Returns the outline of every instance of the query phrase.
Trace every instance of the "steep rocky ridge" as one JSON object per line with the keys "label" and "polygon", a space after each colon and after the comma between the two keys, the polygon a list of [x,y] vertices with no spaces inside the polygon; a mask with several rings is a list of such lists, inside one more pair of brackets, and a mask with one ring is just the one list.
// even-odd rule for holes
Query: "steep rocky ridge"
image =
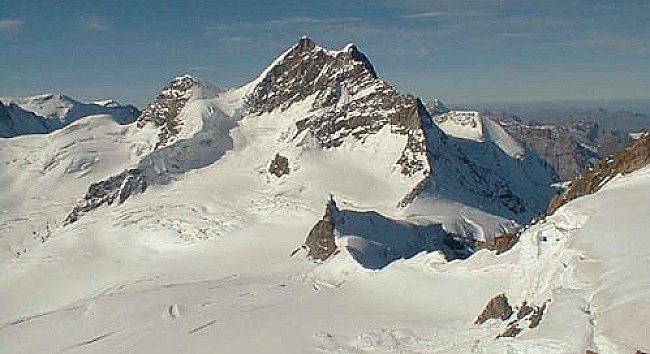
{"label": "steep rocky ridge", "polygon": [[[136,134],[143,134],[150,126],[155,129],[156,137],[150,142],[136,165],[104,180],[94,183],[90,186],[83,199],[79,200],[63,223],[68,224],[75,222],[84,214],[105,205],[122,204],[132,195],[142,193],[149,187],[153,185],[167,184],[187,171],[207,166],[217,160],[233,146],[229,131],[236,123],[224,114],[212,99],[217,89],[186,75],[174,79],[161,92],[154,102],[144,110],[138,120]],[[187,110],[194,110],[186,119],[182,116]]]}
{"label": "steep rocky ridge", "polygon": [[290,50],[266,73],[247,100],[248,115],[260,115],[278,109],[283,110],[296,103],[313,96],[314,100],[310,108],[310,114],[296,122],[298,133],[307,130],[324,148],[339,147],[345,138],[351,135],[358,139],[362,139],[369,134],[375,133],[385,126],[390,125],[393,132],[408,135],[408,142],[401,157],[398,162],[402,167],[402,173],[409,175],[428,170],[424,156],[426,150],[422,128],[422,118],[428,117],[425,107],[416,97],[399,93],[386,82],[378,78],[373,66],[365,55],[353,44],[347,45],[342,51],[330,51],[320,47],[308,38],[303,38]]}
{"label": "steep rocky ridge", "polygon": [[[277,153],[292,162],[291,174],[281,179],[270,179],[268,183],[295,183],[305,175],[299,161],[313,155],[310,151],[318,150],[329,156],[338,156],[343,163],[366,173],[372,171],[382,176],[368,175],[390,184],[391,195],[400,194],[378,204],[393,214],[395,207],[408,208],[415,203],[423,207],[412,212],[436,216],[435,205],[451,201],[462,208],[468,207],[480,210],[482,218],[492,220],[494,224],[514,220],[522,224],[544,209],[553,192],[550,186],[553,178],[537,159],[526,156],[515,156],[495,143],[470,142],[448,136],[434,123],[425,106],[415,97],[400,93],[384,80],[379,79],[370,61],[352,43],[339,51],[332,51],[318,46],[308,38],[303,38],[279,57],[253,82],[236,89],[222,90],[188,76],[179,77],[171,81],[142,113],[138,121],[138,132],[147,144],[139,163],[124,170],[125,176],[116,180],[142,181],[128,193],[120,193],[120,183],[106,183],[101,186],[110,186],[102,196],[90,191],[77,207],[69,220],[77,220],[79,215],[102,205],[124,202],[115,195],[134,195],[154,185],[168,183],[189,170],[204,167],[218,160],[234,143],[229,131],[236,127],[240,137],[259,131],[275,132],[276,136],[268,141],[244,141],[243,144],[266,144],[256,152],[265,171],[269,171]],[[371,156],[390,159],[380,166],[362,167]],[[450,218],[446,220],[429,220],[430,224],[456,222]],[[478,230],[457,235],[472,237]],[[317,192],[331,193],[331,189]],[[323,174],[314,170],[315,175]]]}
{"label": "steep rocky ridge", "polygon": [[552,200],[547,209],[547,213],[551,214],[563,205],[572,200],[588,194],[595,193],[607,182],[618,175],[625,174],[635,171],[649,164],[650,162],[650,132],[646,132],[637,139],[632,146],[626,148],[620,152],[599,162],[593,167],[583,173],[571,182],[566,191]]}
{"label": "steep rocky ridge", "polygon": [[158,140],[155,144],[154,149],[168,144],[178,137],[185,123],[180,116],[182,110],[190,99],[210,98],[215,96],[221,90],[206,83],[200,81],[188,75],[174,78],[168,85],[163,88],[153,102],[148,105],[142,112],[137,120],[137,127],[144,128],[149,124],[154,126],[157,130]]}

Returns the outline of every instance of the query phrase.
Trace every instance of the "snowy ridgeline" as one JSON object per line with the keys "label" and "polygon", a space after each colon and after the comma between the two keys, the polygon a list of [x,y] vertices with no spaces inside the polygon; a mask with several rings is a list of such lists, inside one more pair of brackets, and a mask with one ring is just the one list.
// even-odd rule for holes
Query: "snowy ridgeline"
{"label": "snowy ridgeline", "polygon": [[120,124],[128,124],[134,122],[140,113],[136,107],[129,105],[123,106],[112,100],[105,100],[88,103],[84,103],[67,96],[59,94],[45,94],[41,95],[23,98],[0,98],[0,137],[4,138],[30,134],[45,134],[60,129],[77,120],[85,117],[97,115],[108,115],[116,122]]}
{"label": "snowy ridgeline", "polygon": [[[484,249],[467,258],[475,241],[487,241],[498,233],[511,232],[547,206],[556,176],[535,156],[516,144],[499,126],[477,117],[474,138],[453,135],[413,97],[401,94],[377,76],[367,58],[351,45],[340,51],[326,50],[305,38],[273,62],[256,80],[239,88],[222,90],[186,76],[174,79],[132,125],[116,125],[110,116],[81,118],[52,133],[0,139],[0,176],[7,187],[0,191],[2,267],[0,274],[0,340],[12,352],[81,350],[91,352],[214,352],[256,352],[262,344],[267,352],[340,352],[541,353],[567,348],[597,348],[599,353],[615,352],[621,345],[643,349],[648,344],[635,335],[615,343],[619,333],[599,323],[599,316],[612,316],[605,303],[590,302],[601,270],[587,272],[595,278],[577,281],[575,269],[587,259],[602,262],[597,253],[572,259],[568,268],[563,265],[576,247],[569,240],[590,226],[592,208],[572,202],[543,224],[532,226],[511,251],[499,256]],[[293,250],[302,246],[332,194],[337,203],[332,256],[316,263]],[[512,325],[499,319],[473,324],[487,300],[503,292],[513,306],[545,306],[537,327],[528,329],[532,311]],[[621,190],[647,188],[647,170],[614,181]],[[607,209],[618,194],[598,200],[611,189],[590,197]],[[516,337],[494,339],[510,325],[522,329]],[[643,205],[643,194],[620,194]],[[568,323],[577,325],[575,332],[563,332]],[[621,236],[603,232],[603,240]],[[591,310],[574,306],[584,300]],[[644,287],[635,290],[644,300]],[[575,333],[577,340],[560,334]]]}

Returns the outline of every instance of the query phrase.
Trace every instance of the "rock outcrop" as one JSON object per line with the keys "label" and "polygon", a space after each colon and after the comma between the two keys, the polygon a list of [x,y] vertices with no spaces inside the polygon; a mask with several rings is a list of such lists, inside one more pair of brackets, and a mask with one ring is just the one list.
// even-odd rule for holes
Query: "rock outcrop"
{"label": "rock outcrop", "polygon": [[318,261],[322,261],[327,259],[334,254],[337,248],[335,241],[335,221],[334,215],[339,211],[334,200],[331,197],[326,206],[325,214],[322,219],[317,222],[308,234],[305,244],[308,252],[307,256],[312,259]]}
{"label": "rock outcrop", "polygon": [[283,156],[276,152],[275,158],[271,162],[269,168],[269,172],[279,178],[284,175],[288,175],[290,173],[289,164],[289,159]]}
{"label": "rock outcrop", "polygon": [[514,337],[522,333],[525,328],[533,329],[539,326],[546,309],[547,305],[550,300],[545,301],[541,306],[530,306],[525,300],[518,306],[515,317],[511,319],[514,312],[508,301],[506,294],[499,294],[490,300],[485,307],[474,323],[480,325],[491,319],[494,319],[503,321],[510,320],[506,325],[503,331],[495,337],[498,338],[505,337]]}
{"label": "rock outcrop", "polygon": [[158,128],[158,141],[155,146],[155,148],[166,145],[170,139],[172,139],[179,134],[181,128],[182,122],[179,118],[179,114],[193,94],[194,88],[200,83],[192,77],[187,76],[177,77],[166,86],[161,91],[154,101],[143,110],[137,120],[137,126],[141,128],[150,123]]}
{"label": "rock outcrop", "polygon": [[90,186],[84,198],[75,205],[73,209],[64,221],[64,225],[70,224],[78,220],[82,215],[99,207],[105,205],[111,205],[115,203],[121,204],[133,194],[143,193],[147,187],[147,184],[144,177],[138,168],[126,170],[119,174],[102,181],[94,183]]}
{"label": "rock outcrop", "polygon": [[486,241],[476,241],[474,244],[474,249],[478,250],[482,249],[486,249],[494,251],[498,254],[500,254],[509,250],[516,244],[519,239],[519,235],[516,233],[503,233],[503,234],[495,236],[491,238]]}
{"label": "rock outcrop", "polygon": [[499,319],[504,321],[508,319],[512,316],[513,310],[509,303],[506,294],[499,294],[491,299],[486,305],[481,313],[477,318],[474,323],[477,324],[481,324],[485,323],[488,319]]}

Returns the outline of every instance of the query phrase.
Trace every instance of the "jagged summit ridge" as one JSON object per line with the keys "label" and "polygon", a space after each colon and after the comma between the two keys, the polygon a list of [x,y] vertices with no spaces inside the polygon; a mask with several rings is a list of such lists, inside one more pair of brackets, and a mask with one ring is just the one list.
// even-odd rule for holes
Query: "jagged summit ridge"
{"label": "jagged summit ridge", "polygon": [[374,68],[366,56],[353,44],[349,44],[339,51],[331,51],[318,46],[310,38],[302,37],[300,41],[281,56],[265,72],[246,100],[247,114],[252,115],[260,115],[278,110],[283,111],[295,104],[310,99],[308,114],[296,122],[299,132],[307,131],[309,137],[325,148],[338,147],[349,136],[359,139],[377,132],[386,125],[390,125],[392,132],[408,136],[408,143],[401,158],[395,162],[402,166],[402,172],[407,175],[428,171],[425,154],[424,132],[422,128],[423,118],[429,118],[425,106],[416,97],[399,93],[390,84],[378,78]]}
{"label": "jagged summit ridge", "polygon": [[[308,38],[302,38],[298,43],[288,49],[249,84],[230,90],[219,90],[188,75],[177,77],[164,87],[151,105],[144,110],[137,124],[144,133],[150,148],[136,165],[144,184],[126,195],[141,193],[149,186],[166,183],[192,169],[208,166],[233,146],[233,138],[244,137],[240,144],[240,150],[250,145],[256,156],[242,156],[251,166],[257,163],[270,173],[277,172],[276,177],[267,180],[273,184],[298,184],[303,180],[330,173],[346,173],[351,170],[361,172],[338,181],[338,177],[314,184],[312,195],[324,194],[345,187],[344,194],[355,195],[373,205],[405,208],[421,196],[425,205],[455,201],[487,212],[491,216],[523,219],[523,213],[534,213],[538,208],[533,204],[531,208],[522,200],[523,190],[531,190],[546,206],[546,184],[535,185],[540,179],[525,172],[520,162],[492,147],[468,145],[449,137],[435,125],[427,109],[417,97],[399,92],[387,82],[378,78],[370,60],[352,43],[337,51],[322,48]],[[106,183],[110,190],[100,198],[89,191],[79,210],[85,213],[99,205],[122,201],[117,183]],[[385,184],[386,193],[376,198],[365,193],[359,193],[356,178],[360,175]],[[311,166],[313,157],[337,160],[326,172],[321,166]],[[238,130],[233,137],[228,130],[234,127]],[[268,161],[283,160],[276,166]],[[93,202],[87,208],[85,199]],[[273,159],[280,155],[285,159]]]}

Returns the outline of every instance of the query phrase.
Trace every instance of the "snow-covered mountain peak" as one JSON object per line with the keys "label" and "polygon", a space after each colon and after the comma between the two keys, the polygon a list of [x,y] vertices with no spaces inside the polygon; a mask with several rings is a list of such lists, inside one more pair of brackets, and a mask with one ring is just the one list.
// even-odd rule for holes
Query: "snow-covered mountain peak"
{"label": "snow-covered mountain peak", "polygon": [[47,93],[33,96],[17,98],[11,97],[1,98],[4,108],[4,117],[0,122],[0,137],[10,137],[27,134],[44,134],[60,129],[81,118],[97,115],[108,115],[119,124],[127,124],[133,122],[140,112],[136,107],[129,105],[121,105],[113,100],[107,100],[88,103],[82,102],[64,94],[56,93]]}
{"label": "snow-covered mountain peak", "polygon": [[177,77],[170,81],[160,92],[153,102],[148,105],[142,112],[138,118],[137,123],[137,127],[144,128],[149,126],[157,130],[157,140],[155,143],[155,148],[163,146],[180,136],[190,136],[192,132],[184,131],[196,126],[200,122],[189,122],[186,120],[193,120],[193,116],[189,116],[183,119],[182,112],[189,101],[197,99],[208,99],[216,97],[223,90],[206,82],[197,79],[189,75],[185,75]]}
{"label": "snow-covered mountain peak", "polygon": [[385,126],[390,126],[390,131],[408,136],[408,145],[404,150],[404,154],[398,163],[403,166],[403,174],[413,174],[427,171],[422,123],[424,117],[428,117],[426,110],[419,100],[413,96],[399,93],[391,85],[377,77],[374,68],[366,56],[353,45],[348,45],[344,50],[334,51],[319,47],[310,38],[302,38],[299,42],[284,53],[267,68],[258,79],[248,85],[253,85],[245,99],[247,115],[258,116],[275,112],[282,112],[299,103],[308,109],[295,118],[294,122],[298,129],[298,133],[325,148],[340,146],[345,138],[349,136],[362,140],[370,134],[376,133]]}

